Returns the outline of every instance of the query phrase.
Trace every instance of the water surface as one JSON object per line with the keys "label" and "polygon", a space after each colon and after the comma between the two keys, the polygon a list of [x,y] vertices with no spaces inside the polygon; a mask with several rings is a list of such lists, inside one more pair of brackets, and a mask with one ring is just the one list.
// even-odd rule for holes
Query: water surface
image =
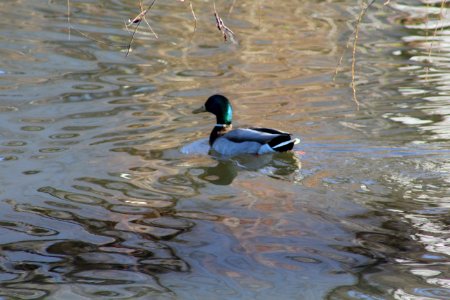
{"label": "water surface", "polygon": [[[332,78],[360,8],[352,1],[245,1],[217,1],[217,11],[236,35],[236,43],[224,42],[214,23],[212,2],[193,2],[198,21],[196,31],[188,4],[177,1],[157,2],[147,16],[159,39],[143,23],[133,43],[133,51],[126,57],[126,44],[131,40],[123,22],[139,14],[138,1],[72,1],[69,34],[66,1],[32,1],[10,0],[2,2],[0,81],[0,295],[6,299],[450,299],[448,264],[449,260],[450,154],[448,16],[439,3],[427,4],[416,1],[394,1],[387,7],[378,2],[369,10],[361,26],[356,79],[360,109],[356,108],[349,85],[351,52],[347,49],[336,81]],[[190,114],[213,93],[223,93],[233,101],[236,125],[268,126],[291,132],[302,139],[297,152],[270,156],[223,158],[206,153],[205,141],[214,122],[213,116]]]}

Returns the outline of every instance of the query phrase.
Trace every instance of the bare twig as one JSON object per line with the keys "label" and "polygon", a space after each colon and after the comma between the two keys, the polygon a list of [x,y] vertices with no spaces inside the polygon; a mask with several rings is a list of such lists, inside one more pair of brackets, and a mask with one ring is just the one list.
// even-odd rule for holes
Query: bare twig
{"label": "bare twig", "polygon": [[[129,46],[129,44],[123,44],[111,43],[97,39],[82,31],[74,27],[71,22],[71,15],[70,0],[67,0],[67,18],[69,35],[69,39],[71,39],[71,32],[72,30],[76,32],[82,36],[97,43],[109,46],[118,47],[123,49],[127,49]],[[127,26],[126,22],[124,26]]]}
{"label": "bare twig", "polygon": [[[438,29],[439,29],[439,23],[438,25],[437,21],[434,29],[432,38],[430,40],[430,45],[428,51],[428,61],[431,62],[431,58],[433,46],[433,40],[436,38]],[[446,5],[447,0],[443,0],[441,1],[440,12],[440,17],[442,20],[443,16],[443,12],[445,8],[445,3]],[[430,68],[428,65],[425,69],[426,72],[425,77],[426,81],[428,81],[428,76]],[[441,25],[441,30],[443,30],[443,28]]]}
{"label": "bare twig", "polygon": [[141,7],[141,11],[134,19],[130,20],[129,21],[129,25],[133,24],[137,24],[133,32],[129,43],[127,47],[127,51],[125,56],[128,56],[131,50],[132,44],[137,31],[143,19],[147,24],[157,39],[157,36],[149,24],[145,19],[145,16],[148,12],[153,6],[157,0],[153,0],[151,4],[144,10],[142,10],[142,3],[140,2]]}
{"label": "bare twig", "polygon": [[196,32],[197,26],[197,18],[196,16],[193,8],[192,1],[189,1],[189,5],[191,10],[192,15],[194,19],[194,33]]}
{"label": "bare twig", "polygon": [[135,35],[140,24],[140,22],[139,22],[136,27],[132,34],[130,41],[127,46],[127,50],[125,56],[127,57],[129,54],[131,50],[132,45],[134,38]]}
{"label": "bare twig", "polygon": [[[357,30],[359,30],[359,25],[365,13],[365,12],[374,1],[371,2],[366,8],[362,8],[361,12],[356,21],[356,24],[352,32],[348,37],[346,44],[346,46],[343,50],[337,65],[336,64],[335,72],[333,78],[333,82],[334,82],[339,72],[340,67],[341,67],[344,56],[346,52],[352,43],[351,42],[353,37],[353,41],[355,39],[355,35],[357,38]],[[353,46],[352,50],[353,52],[354,48]],[[389,3],[390,0],[388,0]]]}
{"label": "bare twig", "polygon": [[236,43],[234,36],[235,36],[234,32],[225,25],[223,21],[218,14],[216,9],[215,0],[214,2],[214,16],[216,21],[216,25],[219,31],[221,31],[222,34],[225,42],[228,40],[229,40],[234,43]]}
{"label": "bare twig", "polygon": [[128,21],[127,28],[128,30],[128,26],[142,22],[143,19],[145,23],[146,23],[152,33],[155,37],[156,38],[158,38],[157,34],[154,31],[147,20],[145,16],[148,11],[148,9],[144,9],[143,5],[141,0],[139,2],[141,11],[140,14],[133,19],[131,20],[130,18]]}
{"label": "bare twig", "polygon": [[[74,27],[71,22],[71,17],[70,0],[67,0],[67,17],[68,27],[69,41],[71,38],[71,32],[72,30],[78,33],[82,36],[97,43],[110,46],[117,46],[117,45],[100,40],[97,39],[92,37],[89,35]],[[118,45],[119,47],[124,48],[127,46],[123,44],[122,45]]]}
{"label": "bare twig", "polygon": [[[192,1],[189,1],[189,5],[192,15],[194,19],[194,33],[196,32],[197,24],[197,18],[193,9]],[[180,0],[180,2],[184,2],[186,0]]]}
{"label": "bare twig", "polygon": [[71,26],[70,13],[71,15],[70,8],[70,0],[67,0],[67,14],[68,30],[68,35],[70,41],[71,38]]}
{"label": "bare twig", "polygon": [[[194,20],[194,28],[191,37],[190,37],[188,45],[192,45],[191,44],[194,38],[197,28],[197,18],[194,11],[192,3],[192,1],[189,1],[189,5],[191,12],[192,15]],[[185,0],[179,0],[183,2]]]}
{"label": "bare twig", "polygon": [[335,72],[333,78],[333,82],[334,82],[339,72],[340,67],[342,64],[343,59],[346,51],[350,46],[352,37],[354,37],[356,30],[356,28],[355,27],[352,33],[348,38],[346,43],[346,47],[343,50],[337,65],[335,69]]}
{"label": "bare twig", "polygon": [[261,0],[257,0],[258,8],[257,15],[258,13],[258,28],[262,27],[261,26],[262,18],[262,7]]}
{"label": "bare twig", "polygon": [[229,15],[231,15],[235,5],[236,1],[237,0],[233,0],[233,1],[229,9],[228,14]]}
{"label": "bare twig", "polygon": [[109,46],[113,46],[122,48],[124,49],[128,47],[128,45],[126,44],[122,44],[110,43],[94,38],[80,30],[72,26],[71,29],[84,37],[97,43]]}
{"label": "bare twig", "polygon": [[[356,85],[355,79],[356,75],[356,57],[357,41],[358,43],[360,25],[364,16],[369,8],[370,8],[376,0],[371,0],[366,6],[362,8],[356,22],[354,30],[351,36],[353,36],[352,54],[351,73],[351,84],[353,100],[356,104],[357,110],[359,110],[360,104],[357,98]],[[333,80],[334,80],[337,74],[343,58],[345,52],[344,48],[344,52],[341,57],[336,68],[335,73]],[[350,40],[350,38],[347,42],[346,50],[348,49]]]}
{"label": "bare twig", "polygon": [[361,11],[356,24],[353,43],[352,54],[351,75],[351,84],[353,95],[353,99],[357,107],[357,110],[359,110],[360,104],[357,98],[356,91],[355,75],[356,57],[356,50],[360,25],[363,16],[365,12],[364,7]]}

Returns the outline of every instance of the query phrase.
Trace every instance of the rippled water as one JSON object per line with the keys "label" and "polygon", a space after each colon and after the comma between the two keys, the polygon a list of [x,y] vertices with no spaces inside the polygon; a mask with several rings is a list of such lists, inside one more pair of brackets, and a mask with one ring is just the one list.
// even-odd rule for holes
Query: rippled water
{"label": "rippled water", "polygon": [[[11,299],[450,299],[449,263],[450,151],[450,49],[449,13],[438,1],[391,1],[387,6],[377,2],[368,12],[361,25],[356,78],[360,110],[356,109],[349,86],[351,52],[347,50],[339,75],[333,82],[335,68],[360,9],[353,1],[235,1],[216,1],[217,11],[236,35],[236,43],[224,43],[214,24],[212,2],[192,2],[198,20],[195,34],[193,18],[187,3],[177,1],[157,2],[146,17],[160,38],[156,39],[145,24],[141,25],[129,57],[124,57],[130,37],[123,22],[139,14],[138,0],[71,1],[71,17],[68,21],[66,1],[38,1],[2,0],[0,51],[0,296]],[[300,152],[260,157],[245,156],[228,159],[207,154],[205,142],[214,121],[211,115],[191,114],[210,94],[224,93],[234,102],[235,124],[275,127],[301,137]]]}

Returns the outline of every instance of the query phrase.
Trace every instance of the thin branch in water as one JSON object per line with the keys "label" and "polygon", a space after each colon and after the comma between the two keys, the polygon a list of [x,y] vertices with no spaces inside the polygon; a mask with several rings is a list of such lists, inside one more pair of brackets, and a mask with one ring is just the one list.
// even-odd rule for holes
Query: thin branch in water
{"label": "thin branch in water", "polygon": [[192,15],[194,19],[194,32],[193,30],[194,34],[195,34],[197,27],[197,18],[194,11],[192,3],[192,1],[189,1],[189,5],[191,10]]}
{"label": "thin branch in water", "polygon": [[357,28],[354,28],[352,33],[349,36],[346,43],[346,47],[343,50],[337,65],[336,64],[335,72],[333,77],[333,81],[334,83],[339,72],[340,67],[341,67],[344,56],[346,52],[350,46],[352,37],[355,35],[356,29]]}
{"label": "thin branch in water", "polygon": [[[430,45],[428,51],[428,62],[431,62],[432,60],[431,58],[433,46],[433,39],[435,39],[437,35],[437,32],[439,28],[439,23],[438,25],[437,21],[434,29],[432,38],[430,40]],[[441,21],[443,17],[443,12],[445,8],[445,3],[446,5],[447,0],[441,0],[440,13],[440,17]],[[430,68],[428,65],[425,69],[426,70],[425,79],[427,82],[428,80],[428,76]],[[441,32],[444,28],[444,26],[441,26]],[[441,49],[438,49],[438,53],[440,50]]]}
{"label": "thin branch in water", "polygon": [[125,44],[121,44],[109,43],[92,37],[80,30],[72,26],[71,29],[76,32],[80,34],[82,36],[97,43],[109,46],[118,47],[125,49],[128,46]]}
{"label": "thin branch in water", "polygon": [[67,14],[68,30],[68,37],[70,41],[71,39],[71,26],[70,13],[71,15],[70,6],[70,0],[67,0]]}
{"label": "thin branch in water", "polygon": [[235,36],[234,32],[226,26],[221,18],[217,12],[215,2],[214,0],[214,15],[216,23],[216,25],[218,29],[222,34],[225,42],[229,39],[232,43],[236,43],[234,36]]}
{"label": "thin branch in water", "polygon": [[147,25],[152,33],[157,40],[158,38],[158,36],[154,31],[145,17],[143,19],[144,21]]}
{"label": "thin branch in water", "polygon": [[237,0],[233,0],[233,1],[229,9],[228,13],[229,17],[231,15],[235,5],[236,1]]}
{"label": "thin branch in water", "polygon": [[67,0],[67,16],[68,28],[69,40],[71,40],[71,34],[72,30],[78,33],[82,36],[97,43],[109,46],[113,46],[122,48],[126,48],[128,46],[124,44],[109,43],[95,38],[94,38],[82,31],[74,27],[71,22],[71,17],[70,0]]}
{"label": "thin branch in water", "polygon": [[136,26],[136,27],[133,32],[129,43],[128,42],[127,50],[125,56],[127,57],[131,51],[132,44],[134,40],[134,37],[140,24],[140,21]]}
{"label": "thin branch in water", "polygon": [[148,9],[144,9],[143,5],[141,0],[139,2],[141,11],[140,14],[133,19],[131,20],[130,18],[128,21],[127,27],[133,24],[136,24],[142,22],[142,20],[146,23],[152,33],[155,37],[156,38],[158,38],[157,34],[154,31],[147,20],[145,16],[148,11]]}
{"label": "thin branch in water", "polygon": [[[191,12],[192,15],[194,19],[194,27],[193,34],[191,38],[189,44],[192,41],[193,37],[195,34],[197,27],[197,18],[194,11],[192,3],[192,1],[189,1],[189,5]],[[180,2],[184,2],[186,0],[180,0]]]}
{"label": "thin branch in water", "polygon": [[261,26],[262,18],[262,5],[260,0],[257,0],[258,8],[257,12],[258,14],[258,28],[262,27]]}
{"label": "thin branch in water", "polygon": [[131,50],[132,44],[137,31],[143,19],[145,21],[149,27],[156,38],[158,38],[156,34],[151,27],[147,21],[146,21],[145,16],[148,12],[153,6],[157,0],[153,0],[151,4],[144,10],[143,9],[142,2],[140,2],[141,10],[141,11],[134,19],[130,20],[129,21],[128,25],[135,24],[136,24],[136,26],[133,32],[129,43],[127,47],[127,51],[125,56],[128,56]]}
{"label": "thin branch in water", "polygon": [[[371,0],[366,6],[362,8],[360,13],[356,21],[355,27],[353,32],[351,36],[353,36],[352,54],[351,73],[351,86],[352,90],[353,100],[356,104],[357,110],[359,110],[360,104],[357,98],[356,85],[355,79],[356,75],[356,57],[357,41],[358,43],[360,25],[364,16],[369,8],[370,8],[376,0]],[[340,59],[337,67],[335,73],[334,79],[337,75],[339,66],[342,62],[343,54]],[[348,49],[348,44],[350,40],[348,40],[347,45]]]}
{"label": "thin branch in water", "polygon": [[[348,37],[345,48],[344,48],[337,64],[335,68],[335,70],[333,78],[333,81],[334,83],[339,72],[339,70],[341,66],[346,52],[350,47],[352,39],[353,38],[354,39],[358,25],[359,27],[360,17],[362,20],[362,16],[361,13],[356,21],[357,25],[354,27],[352,32]],[[362,13],[364,12],[364,8],[361,12]],[[389,1],[391,0],[387,0]]]}

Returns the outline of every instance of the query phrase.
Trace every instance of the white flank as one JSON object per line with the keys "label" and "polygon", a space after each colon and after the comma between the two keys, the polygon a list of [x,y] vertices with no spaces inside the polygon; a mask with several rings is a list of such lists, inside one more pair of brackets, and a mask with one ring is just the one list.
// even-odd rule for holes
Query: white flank
{"label": "white flank", "polygon": [[272,153],[276,151],[272,149],[268,144],[266,144],[262,145],[258,150],[258,153],[256,154],[260,155],[268,153]]}
{"label": "white flank", "polygon": [[281,147],[287,145],[291,143],[294,143],[294,145],[299,143],[300,141],[300,140],[296,138],[296,139],[291,140],[284,142],[281,143],[276,145],[276,146],[273,147],[273,149]]}

